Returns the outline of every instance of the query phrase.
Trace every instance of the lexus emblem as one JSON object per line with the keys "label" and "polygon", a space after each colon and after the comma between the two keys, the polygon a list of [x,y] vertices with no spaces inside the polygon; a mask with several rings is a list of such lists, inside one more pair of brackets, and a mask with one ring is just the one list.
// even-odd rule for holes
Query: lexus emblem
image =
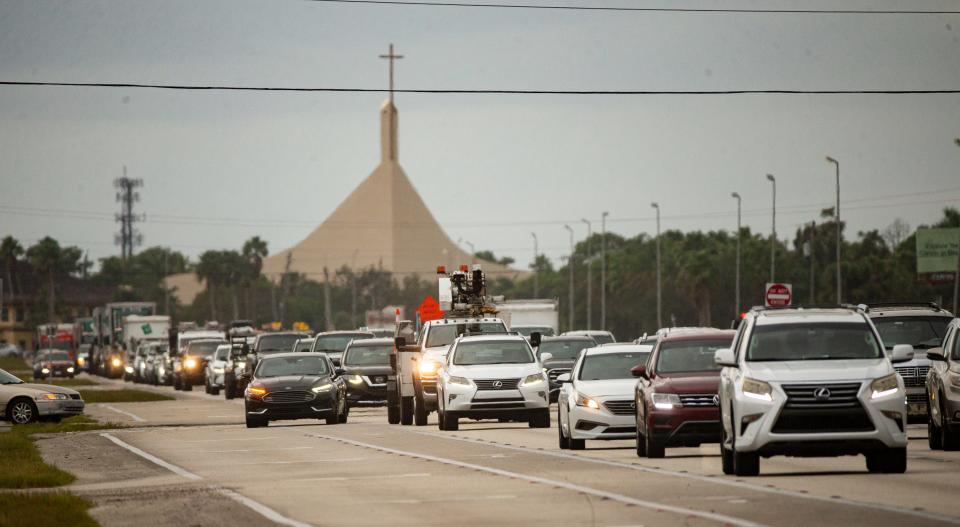
{"label": "lexus emblem", "polygon": [[825,387],[819,387],[814,390],[813,395],[817,401],[825,401],[830,399],[831,393],[829,389]]}
{"label": "lexus emblem", "polygon": [[630,404],[631,411],[632,410],[636,410],[636,402],[632,401]]}
{"label": "lexus emblem", "polygon": [[503,386],[503,382],[499,380],[495,380],[492,384],[492,387],[496,389],[501,389]]}
{"label": "lexus emblem", "polygon": [[719,401],[720,403],[719,396],[720,395],[713,395],[712,400],[713,405],[715,406],[719,406]]}

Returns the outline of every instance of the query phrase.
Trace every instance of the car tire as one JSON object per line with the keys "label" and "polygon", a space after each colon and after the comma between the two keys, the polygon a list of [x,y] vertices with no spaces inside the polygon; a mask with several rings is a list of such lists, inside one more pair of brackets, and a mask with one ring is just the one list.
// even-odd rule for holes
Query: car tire
{"label": "car tire", "polygon": [[182,391],[192,391],[193,387],[190,381],[188,380],[186,381],[181,383],[181,387]]}
{"label": "car tire", "polygon": [[[760,458],[758,453],[754,452],[737,452],[736,447],[736,427],[733,428],[732,443],[733,450],[732,454],[733,468],[734,475],[739,476],[755,476],[759,475]],[[732,424],[737,422],[731,408]]]}
{"label": "car tire", "polygon": [[233,377],[225,377],[224,384],[224,390],[225,400],[233,400],[236,396],[236,391],[235,382]]}
{"label": "car tire", "polygon": [[446,431],[457,431],[459,428],[459,419],[457,415],[449,412],[444,412],[443,417],[443,429]]}
{"label": "car tire", "polygon": [[174,375],[173,378],[173,388],[178,391],[181,390],[181,386],[180,381],[178,376]]}
{"label": "car tire", "polygon": [[400,406],[400,425],[410,426],[413,422],[413,397],[401,397]]}
{"label": "car tire", "polygon": [[212,386],[210,389],[210,394],[214,396],[218,396],[220,391],[220,388],[217,386]]}
{"label": "car tire", "polygon": [[953,451],[960,450],[960,438],[957,433],[952,430],[947,419],[947,414],[944,407],[943,397],[941,395],[940,404],[940,409],[941,425],[939,426],[941,441],[940,439],[941,447],[944,451]]}
{"label": "car tire", "polygon": [[437,416],[438,429],[441,431],[445,431],[444,422],[444,417],[445,413],[443,410],[442,405],[438,405]]}
{"label": "car tire", "polygon": [[561,450],[566,450],[570,449],[570,442],[568,438],[564,435],[562,427],[562,422],[560,416],[560,411],[558,407],[557,421],[558,435],[558,445]]}
{"label": "car tire", "polygon": [[549,409],[544,409],[533,412],[528,419],[528,424],[529,428],[549,428],[551,419]]}
{"label": "car tire", "polygon": [[348,405],[344,402],[344,408],[342,414],[340,414],[339,419],[339,423],[342,424],[346,424],[348,421],[349,413],[350,409]]}
{"label": "car tire", "polygon": [[734,465],[733,452],[724,446],[727,440],[725,428],[721,427],[721,439],[720,446],[721,456],[722,472],[726,475],[734,475]]}
{"label": "car tire", "polygon": [[426,409],[422,388],[415,381],[414,388],[415,393],[414,400],[414,424],[417,426],[424,426],[428,424],[428,416],[429,414]]}
{"label": "car tire", "polygon": [[388,402],[387,409],[387,416],[388,424],[394,425],[395,424],[399,424],[400,420],[400,411],[399,406],[395,403]]}
{"label": "car tire", "polygon": [[246,428],[255,428],[264,427],[268,426],[269,421],[265,419],[255,418],[248,416],[246,418]]}
{"label": "car tire", "polygon": [[[931,411],[928,404],[928,419],[927,423],[928,435],[928,445],[931,450],[939,450],[943,448],[942,437],[940,427],[935,424]],[[942,421],[942,414],[941,419]]]}
{"label": "car tire", "polygon": [[572,438],[569,438],[570,450],[585,450],[585,439],[576,439]]}
{"label": "car tire", "polygon": [[636,448],[635,446],[636,455],[641,458],[646,458],[646,443],[644,435],[640,431],[639,425],[637,429],[638,430],[637,434],[635,438]]}
{"label": "car tire", "polygon": [[651,434],[645,434],[644,437],[645,449],[647,458],[653,458],[657,459],[665,457],[665,447],[654,439],[653,439]]}
{"label": "car tire", "polygon": [[20,425],[32,423],[37,421],[39,416],[38,410],[34,402],[27,398],[23,397],[13,399],[8,405],[6,413],[8,419],[14,424]]}
{"label": "car tire", "polygon": [[869,472],[874,473],[905,473],[907,466],[907,453],[906,448],[888,448],[882,451],[866,455],[866,465]]}

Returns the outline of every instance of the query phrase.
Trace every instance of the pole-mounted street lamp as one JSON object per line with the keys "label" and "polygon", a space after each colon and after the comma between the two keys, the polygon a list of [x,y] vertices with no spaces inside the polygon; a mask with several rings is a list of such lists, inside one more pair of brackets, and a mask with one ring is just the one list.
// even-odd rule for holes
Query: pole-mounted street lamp
{"label": "pole-mounted street lamp", "polygon": [[533,239],[534,247],[534,298],[539,298],[539,271],[538,258],[539,254],[538,249],[538,241],[536,233],[530,232]]}
{"label": "pole-mounted street lamp", "polygon": [[739,317],[740,313],[741,293],[741,223],[742,199],[738,192],[734,192],[730,195],[737,200],[737,214],[736,257],[735,288],[735,317]]}
{"label": "pole-mounted street lamp", "polygon": [[570,239],[570,255],[568,260],[569,274],[569,297],[568,320],[568,330],[574,330],[574,308],[575,304],[574,287],[574,255],[575,251],[574,240],[574,233],[572,228],[568,225],[564,225],[564,228],[568,231]]}
{"label": "pole-mounted street lamp", "polygon": [[835,165],[836,185],[836,207],[835,211],[836,233],[836,301],[838,305],[842,302],[841,259],[841,227],[840,204],[840,166],[838,161],[830,156],[826,156],[826,161]]}
{"label": "pole-mounted street lamp", "polygon": [[770,283],[774,283],[775,279],[775,258],[776,236],[776,178],[771,174],[767,174],[766,177],[772,184],[772,222],[771,245],[770,268]]}
{"label": "pole-mounted street lamp", "polygon": [[661,274],[661,260],[660,237],[660,208],[658,202],[652,202],[650,206],[656,210],[656,285],[657,307],[657,323],[659,329],[663,327],[662,319]]}
{"label": "pole-mounted street lamp", "polygon": [[604,211],[601,217],[601,231],[602,237],[601,256],[602,260],[601,275],[601,330],[607,330],[606,319],[606,294],[607,290],[606,285],[606,270],[607,266],[606,251],[606,231],[605,227],[606,219],[610,212]]}
{"label": "pole-mounted street lamp", "polygon": [[587,248],[587,257],[585,261],[587,268],[586,306],[586,330],[592,330],[592,263],[593,259],[592,246],[592,226],[589,220],[582,218],[581,221],[587,225],[587,236],[586,240]]}

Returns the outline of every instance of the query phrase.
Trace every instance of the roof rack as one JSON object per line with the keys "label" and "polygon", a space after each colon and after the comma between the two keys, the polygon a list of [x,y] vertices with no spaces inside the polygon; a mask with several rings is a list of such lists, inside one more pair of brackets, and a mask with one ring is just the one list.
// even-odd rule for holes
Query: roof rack
{"label": "roof rack", "polygon": [[869,309],[864,305],[842,304],[793,304],[784,306],[753,306],[749,311],[756,312],[761,312],[785,310],[798,310],[821,309],[844,309],[854,311],[866,311]]}
{"label": "roof rack", "polygon": [[940,312],[942,309],[936,302],[872,302],[864,304],[868,309],[891,308],[922,309],[929,309]]}

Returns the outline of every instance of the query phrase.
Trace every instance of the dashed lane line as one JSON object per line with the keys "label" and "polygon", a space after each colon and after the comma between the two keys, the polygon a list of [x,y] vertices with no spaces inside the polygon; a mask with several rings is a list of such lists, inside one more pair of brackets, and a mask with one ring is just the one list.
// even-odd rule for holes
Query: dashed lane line
{"label": "dashed lane line", "polygon": [[[312,527],[311,525],[284,516],[265,505],[229,489],[212,486],[210,487],[223,495],[248,507],[269,520],[281,525],[292,527]],[[125,442],[108,433],[99,434],[108,439],[119,446],[180,476],[194,481],[203,480],[202,477],[178,466],[165,461]]]}
{"label": "dashed lane line", "polygon": [[960,518],[922,510],[904,508],[895,506],[851,500],[832,496],[821,496],[790,490],[752,484],[745,482],[669,470],[561,452],[505,444],[466,437],[408,430],[404,430],[405,432],[463,442],[485,445],[503,449],[532,454],[574,460],[660,475],[676,477],[778,495],[876,510],[912,516],[956,525],[960,525]]}
{"label": "dashed lane line", "polygon": [[554,480],[445,458],[395,449],[334,436],[308,433],[304,435],[367,449],[424,460],[524,481],[543,484],[572,491],[660,512],[667,512],[700,518],[728,525],[743,527],[760,527],[764,525],[745,519],[712,512],[690,509],[669,504],[638,499],[628,496],[574,484],[559,480]]}

